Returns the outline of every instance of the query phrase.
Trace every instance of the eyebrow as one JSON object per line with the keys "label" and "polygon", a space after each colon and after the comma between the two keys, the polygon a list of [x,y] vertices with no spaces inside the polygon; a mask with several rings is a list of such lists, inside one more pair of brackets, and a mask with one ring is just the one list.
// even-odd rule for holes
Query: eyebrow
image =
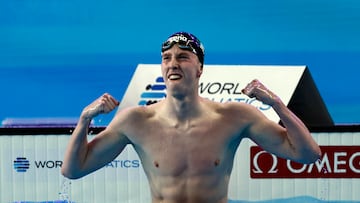
{"label": "eyebrow", "polygon": [[161,56],[162,57],[170,56],[172,54],[168,53],[162,53]]}

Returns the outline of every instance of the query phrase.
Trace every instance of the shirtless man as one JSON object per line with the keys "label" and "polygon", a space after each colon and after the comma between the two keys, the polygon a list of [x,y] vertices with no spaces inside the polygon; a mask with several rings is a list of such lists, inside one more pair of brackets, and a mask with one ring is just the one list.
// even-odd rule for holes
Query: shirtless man
{"label": "shirtless man", "polygon": [[319,159],[321,152],[319,147],[303,123],[284,104],[279,97],[269,90],[259,80],[254,80],[244,88],[243,93],[271,106],[276,111],[285,127],[281,126],[265,117],[262,112],[250,105],[236,102],[222,103],[217,103],[200,97],[198,93],[199,79],[203,70],[204,50],[199,40],[190,33],[175,33],[163,44],[161,70],[167,89],[167,97],[160,102],[147,106],[138,106],[118,111],[106,129],[95,136],[91,142],[87,142],[88,127],[92,118],[102,113],[107,113],[115,109],[119,103],[115,98],[108,94],[103,95],[88,106],[82,111],[79,121],[70,139],[66,152],[62,168],[62,175],[73,179],[82,177],[102,167],[117,157],[128,144],[132,145],[138,154],[149,182],[151,192],[152,202],[173,203],[224,203],[228,201],[228,186],[235,153],[242,139],[247,138],[252,140],[264,149],[280,157],[303,163],[312,163]]}

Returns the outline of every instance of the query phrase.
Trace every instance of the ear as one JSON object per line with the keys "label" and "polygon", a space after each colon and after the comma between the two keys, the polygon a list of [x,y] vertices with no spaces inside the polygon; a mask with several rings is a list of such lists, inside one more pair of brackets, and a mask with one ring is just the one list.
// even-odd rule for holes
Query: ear
{"label": "ear", "polygon": [[201,68],[197,73],[197,75],[198,79],[201,75],[203,71],[201,70],[203,70],[202,66]]}

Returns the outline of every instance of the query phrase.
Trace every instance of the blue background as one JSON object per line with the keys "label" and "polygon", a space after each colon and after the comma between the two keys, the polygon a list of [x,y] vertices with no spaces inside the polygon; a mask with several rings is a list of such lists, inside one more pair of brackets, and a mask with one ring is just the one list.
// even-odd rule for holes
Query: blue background
{"label": "blue background", "polygon": [[120,100],[138,63],[160,63],[160,43],[175,31],[189,31],[198,36],[205,46],[205,64],[280,65],[307,65],[331,115],[336,124],[360,123],[360,96],[359,92],[360,44],[360,0],[276,0],[272,1],[258,0],[241,1],[185,0],[181,1],[111,0],[94,1],[90,0],[0,0],[0,76],[1,98],[0,119],[26,117],[77,117],[83,107],[104,92],[109,92]]}

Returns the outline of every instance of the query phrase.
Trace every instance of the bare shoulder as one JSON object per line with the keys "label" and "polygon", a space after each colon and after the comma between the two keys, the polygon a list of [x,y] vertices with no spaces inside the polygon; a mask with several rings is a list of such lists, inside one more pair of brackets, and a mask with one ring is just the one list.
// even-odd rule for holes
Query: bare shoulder
{"label": "bare shoulder", "polygon": [[245,116],[252,116],[250,115],[261,113],[257,108],[249,104],[248,104],[241,102],[229,102],[221,103],[208,100],[204,99],[205,102],[208,106],[216,111],[221,114],[226,114],[227,116],[231,115],[238,116],[240,115]]}
{"label": "bare shoulder", "polygon": [[232,102],[220,103],[211,101],[207,101],[208,105],[212,109],[216,112],[224,122],[230,125],[234,125],[238,126],[241,130],[247,129],[251,126],[254,126],[260,123],[267,123],[268,120],[264,113],[254,106],[246,103],[238,102]]}
{"label": "bare shoulder", "polygon": [[133,106],[135,107],[130,107],[122,109],[119,109],[114,118],[114,122],[121,123],[127,123],[140,122],[153,116],[154,116],[155,112],[153,108],[151,108],[148,106]]}

